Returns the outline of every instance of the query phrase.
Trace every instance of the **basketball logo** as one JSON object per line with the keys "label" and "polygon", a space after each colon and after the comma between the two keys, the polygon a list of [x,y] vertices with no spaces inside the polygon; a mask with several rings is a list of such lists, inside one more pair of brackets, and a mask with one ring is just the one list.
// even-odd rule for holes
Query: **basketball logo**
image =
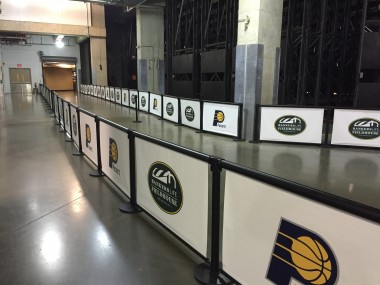
{"label": "basketball logo", "polygon": [[318,235],[306,229],[292,223],[286,220],[282,219],[277,235],[269,267],[267,275],[267,278],[275,284],[280,285],[289,285],[291,280],[296,280],[305,285],[332,285],[337,284],[338,274],[338,263],[330,246]]}
{"label": "basketball logo", "polygon": [[113,164],[118,162],[118,148],[116,143],[114,139],[110,138],[109,139],[109,167],[112,168]]}
{"label": "basketball logo", "polygon": [[219,122],[220,123],[223,123],[225,118],[224,112],[220,110],[215,110],[213,124],[213,126],[217,126]]}
{"label": "basketball logo", "polygon": [[91,130],[88,124],[85,125],[86,137],[86,147],[88,147],[91,142]]}

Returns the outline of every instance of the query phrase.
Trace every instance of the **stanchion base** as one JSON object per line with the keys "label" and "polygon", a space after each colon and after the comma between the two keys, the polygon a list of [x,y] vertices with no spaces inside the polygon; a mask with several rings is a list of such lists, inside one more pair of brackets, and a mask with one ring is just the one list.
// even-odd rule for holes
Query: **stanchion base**
{"label": "stanchion base", "polygon": [[137,213],[143,211],[136,205],[132,205],[132,204],[128,202],[129,203],[124,203],[121,205],[120,205],[119,209],[121,212],[128,213]]}
{"label": "stanchion base", "polygon": [[196,131],[196,133],[201,133],[199,134],[205,133],[205,131],[199,130],[200,131]]}
{"label": "stanchion base", "polygon": [[101,177],[105,175],[103,173],[98,171],[99,170],[95,170],[89,173],[89,175],[93,177]]}
{"label": "stanchion base", "polygon": [[66,141],[64,142],[73,142],[73,140],[68,138],[64,140]]}
{"label": "stanchion base", "polygon": [[80,151],[76,151],[72,153],[72,155],[77,156],[83,156],[83,153],[79,152]]}
{"label": "stanchion base", "polygon": [[141,123],[143,121],[132,121],[135,123]]}
{"label": "stanchion base", "polygon": [[240,142],[246,141],[244,140],[246,139],[239,138],[234,138],[233,141]]}
{"label": "stanchion base", "polygon": [[64,133],[66,131],[64,129],[60,129],[59,131],[60,133]]}
{"label": "stanchion base", "polygon": [[54,114],[49,117],[55,118],[55,115]]}
{"label": "stanchion base", "polygon": [[247,142],[252,143],[260,143],[260,141],[256,140],[250,140]]}
{"label": "stanchion base", "polygon": [[204,263],[199,265],[198,265],[195,270],[194,276],[196,280],[203,284],[210,285],[212,285],[233,284],[233,280],[232,282],[227,276],[220,272],[211,272],[209,263]]}

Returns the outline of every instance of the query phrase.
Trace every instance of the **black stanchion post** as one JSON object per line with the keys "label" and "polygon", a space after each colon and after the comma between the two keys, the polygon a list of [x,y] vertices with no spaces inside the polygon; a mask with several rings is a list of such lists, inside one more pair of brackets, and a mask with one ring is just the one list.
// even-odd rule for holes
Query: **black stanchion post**
{"label": "black stanchion post", "polygon": [[101,152],[100,145],[100,125],[99,118],[97,115],[95,118],[96,128],[97,137],[96,135],[97,150],[97,165],[98,163],[97,169],[89,173],[90,176],[95,177],[99,177],[104,176],[103,172],[102,171]]}
{"label": "black stanchion post", "polygon": [[139,95],[135,96],[137,95],[134,96],[135,100],[135,121],[132,122],[136,123],[140,123],[142,122],[138,120],[138,116],[139,102]]}
{"label": "black stanchion post", "polygon": [[221,158],[211,157],[210,161],[211,165],[212,177],[212,198],[211,221],[211,250],[210,263],[202,263],[196,268],[194,276],[196,280],[197,280],[203,284],[211,285],[226,284],[232,284],[232,281],[225,275],[221,272],[219,251],[220,249],[220,213],[221,213],[220,209],[221,195],[220,196],[221,189],[220,185],[221,175],[221,171],[222,169],[220,164]]}
{"label": "black stanchion post", "polygon": [[201,122],[200,126],[200,130],[196,131],[196,133],[205,133],[205,131],[203,129],[203,101],[200,101],[200,122]]}
{"label": "black stanchion post", "polygon": [[260,140],[260,114],[261,106],[258,104],[256,104],[255,109],[255,118],[254,125],[253,140],[248,141],[251,143],[258,143]]}
{"label": "black stanchion post", "polygon": [[327,108],[329,109],[325,109],[325,134],[324,141],[322,145],[324,147],[328,147],[332,145],[330,143],[329,145],[329,140],[330,124],[330,120],[333,121],[333,114],[334,110],[331,108]]}
{"label": "black stanchion post", "polygon": [[129,147],[130,167],[130,202],[126,203],[124,203],[119,207],[120,211],[127,213],[134,213],[139,212],[142,210],[138,207],[137,203],[136,194],[136,164],[135,143],[135,136],[133,132],[134,131],[128,130]]}
{"label": "black stanchion post", "polygon": [[78,147],[79,148],[78,151],[73,152],[73,155],[76,156],[81,156],[83,155],[82,148],[81,133],[80,116],[79,108],[77,107],[76,106],[77,122],[77,128],[79,144]]}

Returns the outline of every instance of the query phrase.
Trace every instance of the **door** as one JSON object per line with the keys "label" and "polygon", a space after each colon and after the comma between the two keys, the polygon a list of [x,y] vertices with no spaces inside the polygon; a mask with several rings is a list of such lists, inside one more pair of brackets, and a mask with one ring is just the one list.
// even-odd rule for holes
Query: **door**
{"label": "door", "polygon": [[29,68],[11,68],[9,69],[10,81],[11,89],[11,93],[30,93],[32,92],[31,71]]}

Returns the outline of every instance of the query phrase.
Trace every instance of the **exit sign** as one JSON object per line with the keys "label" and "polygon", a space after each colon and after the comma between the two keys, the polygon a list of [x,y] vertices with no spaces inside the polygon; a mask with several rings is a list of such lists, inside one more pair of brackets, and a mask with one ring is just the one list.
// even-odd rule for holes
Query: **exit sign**
{"label": "exit sign", "polygon": [[22,64],[17,64],[17,67],[22,67]]}

